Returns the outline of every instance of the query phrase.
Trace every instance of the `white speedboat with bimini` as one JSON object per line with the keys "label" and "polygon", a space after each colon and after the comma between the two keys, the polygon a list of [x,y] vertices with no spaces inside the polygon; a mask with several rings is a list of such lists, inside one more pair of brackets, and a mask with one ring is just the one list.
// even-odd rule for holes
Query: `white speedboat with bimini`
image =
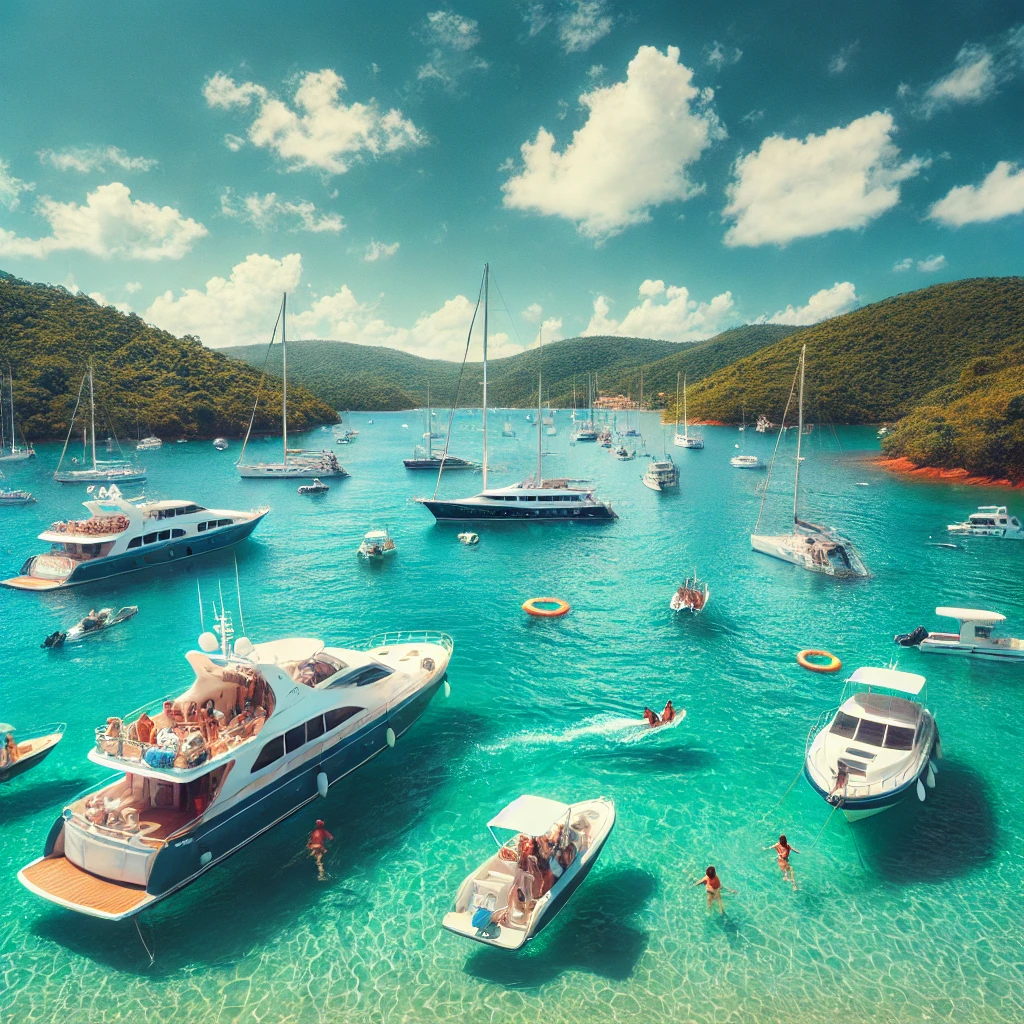
{"label": "white speedboat with bimini", "polygon": [[815,791],[828,802],[841,808],[849,821],[866,817],[890,808],[912,793],[924,802],[927,788],[934,788],[936,771],[931,759],[942,757],[936,720],[919,697],[927,682],[923,676],[886,668],[859,667],[845,686],[840,707],[824,713],[809,732],[803,773]]}
{"label": "white speedboat with bimini", "polygon": [[542,797],[523,795],[512,802],[487,823],[498,849],[464,880],[456,897],[455,908],[443,918],[443,927],[452,933],[501,949],[512,950],[520,948],[550,922],[591,870],[615,824],[615,804],[607,797],[582,801],[570,805]]}
{"label": "white speedboat with bimini", "polygon": [[921,627],[909,634],[897,635],[894,639],[897,644],[904,647],[917,646],[921,652],[960,655],[1003,661],[1019,661],[1024,658],[1024,639],[992,636],[994,628],[1000,623],[1005,621],[1005,616],[997,612],[944,606],[935,608],[935,614],[941,617],[956,619],[959,623],[959,631],[955,633],[941,632],[931,632]]}

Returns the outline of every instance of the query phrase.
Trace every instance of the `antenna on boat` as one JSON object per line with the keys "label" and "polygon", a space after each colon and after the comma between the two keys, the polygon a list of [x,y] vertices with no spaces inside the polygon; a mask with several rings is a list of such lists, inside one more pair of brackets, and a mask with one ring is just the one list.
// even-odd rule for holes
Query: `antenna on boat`
{"label": "antenna on boat", "polygon": [[197,591],[201,623],[201,631],[205,633],[205,625],[203,612],[201,591],[199,579],[197,577]]}
{"label": "antenna on boat", "polygon": [[245,635],[244,614],[242,608],[242,603],[240,589],[239,573],[237,559],[237,554],[233,552],[234,556],[234,562],[236,581],[236,590],[241,630],[243,635]]}

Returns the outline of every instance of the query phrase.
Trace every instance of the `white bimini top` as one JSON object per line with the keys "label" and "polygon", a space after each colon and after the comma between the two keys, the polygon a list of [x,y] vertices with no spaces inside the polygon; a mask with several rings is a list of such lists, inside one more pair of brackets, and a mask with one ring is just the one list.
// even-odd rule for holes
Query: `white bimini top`
{"label": "white bimini top", "polygon": [[522,795],[507,806],[488,822],[488,828],[500,828],[518,832],[533,837],[544,835],[558,822],[565,819],[570,810],[569,806],[561,802],[538,796]]}

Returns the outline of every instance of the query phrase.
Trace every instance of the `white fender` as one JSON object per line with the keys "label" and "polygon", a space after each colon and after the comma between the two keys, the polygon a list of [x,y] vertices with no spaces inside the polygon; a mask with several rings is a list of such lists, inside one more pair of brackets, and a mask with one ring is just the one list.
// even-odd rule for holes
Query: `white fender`
{"label": "white fender", "polygon": [[394,731],[389,727],[386,732],[386,740],[389,747],[392,748],[395,746],[396,738]]}
{"label": "white fender", "polygon": [[325,772],[319,772],[316,777],[317,789],[319,796],[323,798],[327,796],[329,783],[328,778]]}
{"label": "white fender", "polygon": [[450,697],[451,693],[451,688],[450,684],[446,678],[444,685],[444,694],[446,698]]}
{"label": "white fender", "polygon": [[919,801],[924,802],[926,797],[926,793],[925,788],[923,784],[919,778],[916,785],[916,790]]}
{"label": "white fender", "polygon": [[205,866],[211,862],[212,858],[212,852],[208,851],[204,851],[200,857],[200,862],[201,866]]}
{"label": "white fender", "polygon": [[927,787],[931,789],[935,789],[935,774],[930,763],[929,763],[926,776]]}

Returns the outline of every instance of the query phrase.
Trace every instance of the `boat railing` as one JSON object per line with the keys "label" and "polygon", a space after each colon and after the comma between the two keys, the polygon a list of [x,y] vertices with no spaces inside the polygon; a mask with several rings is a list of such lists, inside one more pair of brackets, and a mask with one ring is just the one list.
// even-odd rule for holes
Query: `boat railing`
{"label": "boat railing", "polygon": [[360,645],[361,649],[369,650],[401,644],[416,643],[429,643],[441,646],[450,654],[454,651],[454,642],[451,636],[443,632],[426,630],[414,630],[410,631],[394,631],[375,634]]}

